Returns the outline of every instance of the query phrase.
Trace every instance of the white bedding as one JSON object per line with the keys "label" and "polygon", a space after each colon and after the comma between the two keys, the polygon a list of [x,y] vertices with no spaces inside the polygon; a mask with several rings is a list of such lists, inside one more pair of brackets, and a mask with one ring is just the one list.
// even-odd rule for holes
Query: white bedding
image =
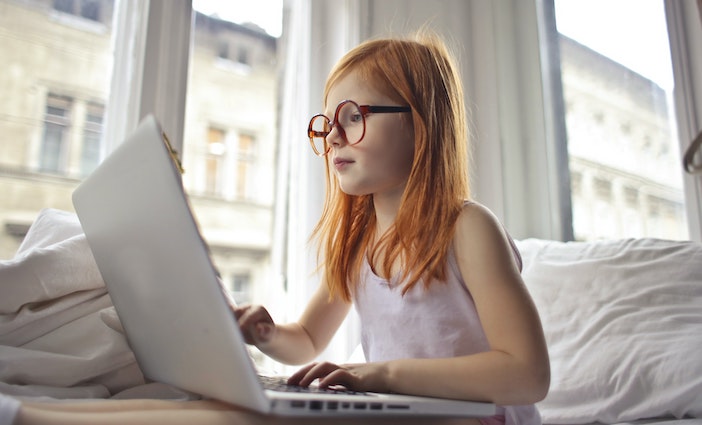
{"label": "white bedding", "polygon": [[552,368],[552,384],[548,396],[539,406],[545,423],[578,424],[594,422],[614,423],[654,417],[702,417],[702,245],[690,242],[678,242],[650,239],[630,239],[585,243],[565,243],[537,240],[517,241],[524,258],[523,276],[539,310],[548,342]]}
{"label": "white bedding", "polygon": [[13,260],[0,260],[0,393],[26,397],[47,397],[64,399],[124,397],[129,395],[180,398],[185,394],[165,386],[147,384],[126,341],[119,321],[75,214],[54,210],[45,210],[37,217]]}

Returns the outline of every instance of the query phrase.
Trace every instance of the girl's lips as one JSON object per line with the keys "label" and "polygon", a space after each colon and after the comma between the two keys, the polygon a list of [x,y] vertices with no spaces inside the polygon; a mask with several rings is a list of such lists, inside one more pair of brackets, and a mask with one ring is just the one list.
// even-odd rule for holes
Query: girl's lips
{"label": "girl's lips", "polygon": [[351,160],[350,160],[342,158],[334,158],[333,162],[335,166],[337,169],[341,169],[345,167],[347,165],[354,162]]}

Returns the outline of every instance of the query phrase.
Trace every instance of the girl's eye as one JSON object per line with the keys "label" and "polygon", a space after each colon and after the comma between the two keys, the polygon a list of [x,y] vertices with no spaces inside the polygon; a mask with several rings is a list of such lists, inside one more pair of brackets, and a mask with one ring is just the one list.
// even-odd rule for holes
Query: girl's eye
{"label": "girl's eye", "polygon": [[350,122],[357,123],[363,120],[362,114],[356,113],[351,116]]}

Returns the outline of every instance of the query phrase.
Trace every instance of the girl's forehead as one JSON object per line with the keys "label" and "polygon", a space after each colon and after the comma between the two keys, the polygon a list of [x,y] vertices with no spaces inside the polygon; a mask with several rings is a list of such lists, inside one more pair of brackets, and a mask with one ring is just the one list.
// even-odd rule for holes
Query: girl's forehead
{"label": "girl's forehead", "polygon": [[390,99],[378,90],[366,80],[358,76],[354,71],[337,80],[330,86],[326,100],[325,108],[325,112],[329,113],[333,113],[338,104],[345,100],[352,100],[360,104],[376,104],[379,102],[386,102]]}

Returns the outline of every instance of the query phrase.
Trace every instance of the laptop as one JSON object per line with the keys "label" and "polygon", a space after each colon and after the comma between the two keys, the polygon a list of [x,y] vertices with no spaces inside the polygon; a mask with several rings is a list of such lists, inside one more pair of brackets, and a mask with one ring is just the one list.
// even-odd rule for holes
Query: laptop
{"label": "laptop", "polygon": [[405,416],[484,417],[495,413],[495,405],[487,403],[376,393],[354,393],[296,388],[292,392],[264,388],[230,307],[182,184],[180,164],[157,120],[148,115],[135,130],[73,193],[73,203],[98,267],[124,328],[127,339],[144,374],[147,378],[260,413],[284,416]]}

